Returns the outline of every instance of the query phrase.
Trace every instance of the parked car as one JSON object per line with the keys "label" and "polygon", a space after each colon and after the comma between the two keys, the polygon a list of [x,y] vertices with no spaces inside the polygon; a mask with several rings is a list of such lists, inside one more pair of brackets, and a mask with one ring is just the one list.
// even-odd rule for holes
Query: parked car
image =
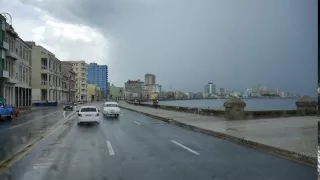
{"label": "parked car", "polygon": [[78,104],[84,104],[84,101],[78,101]]}
{"label": "parked car", "polygon": [[80,125],[82,123],[90,123],[94,122],[96,123],[100,123],[100,115],[99,111],[96,106],[84,106],[79,109],[81,110],[77,110],[77,124]]}
{"label": "parked car", "polygon": [[119,117],[120,113],[120,109],[118,103],[116,102],[105,102],[103,108],[103,115],[106,116],[112,116]]}
{"label": "parked car", "polygon": [[0,101],[0,119],[4,118],[13,119],[14,115],[18,116],[19,112],[19,110],[12,106],[8,106],[2,101]]}
{"label": "parked car", "polygon": [[74,108],[74,104],[70,102],[68,103],[66,103],[63,108],[64,111],[71,110],[71,112]]}

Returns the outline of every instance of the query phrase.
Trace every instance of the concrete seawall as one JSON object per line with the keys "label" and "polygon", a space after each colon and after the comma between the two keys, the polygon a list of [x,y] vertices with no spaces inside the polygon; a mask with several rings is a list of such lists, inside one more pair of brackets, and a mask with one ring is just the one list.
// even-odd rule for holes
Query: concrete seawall
{"label": "concrete seawall", "polygon": [[[160,105],[156,108],[167,110],[204,115],[211,116],[226,117],[226,119],[235,120],[246,120],[266,118],[277,118],[281,117],[302,116],[314,116],[320,114],[317,108],[317,102],[306,96],[297,101],[297,110],[268,110],[248,111],[244,110],[245,103],[239,99],[233,100],[235,99],[230,99],[225,102],[225,104],[228,103],[224,109],[216,109],[202,108],[186,107],[176,106]],[[139,106],[150,107],[154,106],[151,104],[140,103]],[[131,101],[127,102],[131,104],[135,103]],[[239,107],[239,103],[243,103],[241,107]],[[231,118],[230,113],[232,116]]]}

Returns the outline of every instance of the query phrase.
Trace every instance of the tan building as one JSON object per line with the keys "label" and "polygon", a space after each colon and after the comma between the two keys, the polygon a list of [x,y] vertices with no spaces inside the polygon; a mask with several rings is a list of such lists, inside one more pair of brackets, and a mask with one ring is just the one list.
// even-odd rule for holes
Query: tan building
{"label": "tan building", "polygon": [[9,43],[9,48],[6,54],[6,58],[5,67],[7,72],[8,70],[9,77],[4,84],[3,95],[8,105],[19,106],[19,107],[24,106],[31,106],[31,49],[26,42],[21,39],[15,31],[13,27],[6,22],[6,27],[5,42]]}
{"label": "tan building", "polygon": [[98,85],[94,84],[88,84],[87,87],[87,95],[89,103],[91,101],[95,101],[100,100],[101,96],[100,98],[101,95],[100,88]]}
{"label": "tan building", "polygon": [[32,47],[32,70],[33,68],[32,75],[32,102],[46,102],[44,101],[52,102],[62,102],[62,77],[63,75],[61,69],[61,61],[56,58],[55,55],[43,47],[34,43],[36,42],[28,42],[29,46]]}
{"label": "tan building", "polygon": [[150,73],[146,74],[145,75],[145,84],[146,86],[151,85],[155,85],[156,83],[156,78],[154,74],[148,74]]}
{"label": "tan building", "polygon": [[76,73],[76,99],[79,100],[87,101],[87,94],[88,76],[88,66],[85,61],[64,61],[72,64],[73,71]]}
{"label": "tan building", "polygon": [[[70,102],[78,100],[76,98],[76,82],[75,77],[76,79],[76,74],[73,70],[72,63],[67,62],[63,61],[62,62],[62,71],[64,76],[65,74],[65,79],[63,79],[63,86],[62,84],[63,92],[64,92],[63,99],[65,99]],[[65,85],[65,90],[64,87],[64,83]]]}

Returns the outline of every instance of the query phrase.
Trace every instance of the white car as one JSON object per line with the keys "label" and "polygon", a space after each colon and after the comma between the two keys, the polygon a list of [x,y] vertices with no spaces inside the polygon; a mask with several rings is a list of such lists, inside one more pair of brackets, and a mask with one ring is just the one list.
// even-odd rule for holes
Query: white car
{"label": "white car", "polygon": [[93,122],[100,123],[100,113],[96,106],[83,106],[79,109],[81,110],[77,110],[77,124],[80,125],[80,123],[88,123]]}
{"label": "white car", "polygon": [[103,107],[103,112],[104,116],[112,116],[119,117],[120,113],[120,109],[118,105],[118,103],[114,102],[105,102],[104,106]]}

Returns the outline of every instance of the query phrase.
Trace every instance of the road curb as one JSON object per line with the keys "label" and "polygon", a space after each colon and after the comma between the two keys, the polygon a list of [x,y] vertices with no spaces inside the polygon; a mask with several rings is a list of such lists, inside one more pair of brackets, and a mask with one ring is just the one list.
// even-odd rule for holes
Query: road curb
{"label": "road curb", "polygon": [[132,109],[119,105],[121,108],[125,109],[145,115],[165,122],[189,129],[219,138],[228,140],[235,143],[248,146],[249,147],[260,150],[264,152],[285,158],[291,160],[304,164],[314,167],[317,167],[317,158],[312,157],[308,156],[302,154],[287,150],[271,146],[248,140],[234,136],[223,133],[210,130],[202,128],[196,126],[183,123],[180,122],[173,119],[163,117],[147,113]]}

